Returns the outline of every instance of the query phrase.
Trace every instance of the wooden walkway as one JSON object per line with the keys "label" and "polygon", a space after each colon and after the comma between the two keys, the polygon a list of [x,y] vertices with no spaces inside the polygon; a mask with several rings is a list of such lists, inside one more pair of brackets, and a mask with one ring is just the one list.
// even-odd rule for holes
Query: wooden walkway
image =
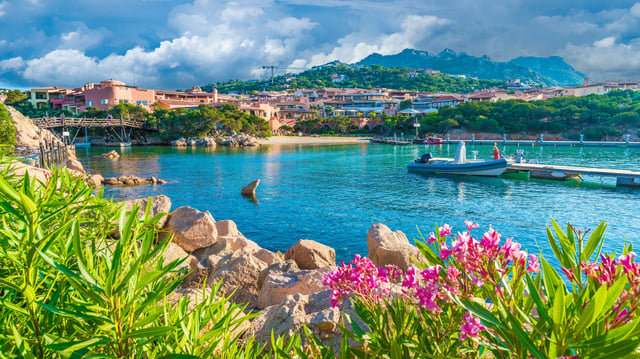
{"label": "wooden walkway", "polygon": [[613,177],[617,178],[617,186],[632,187],[640,187],[640,172],[622,170],[598,168],[580,167],[553,165],[521,163],[514,163],[509,166],[508,172],[524,171],[541,175],[539,178],[553,178],[571,177],[571,175],[586,175],[606,177]]}
{"label": "wooden walkway", "polygon": [[120,127],[141,129],[145,129],[145,121],[140,121],[128,119],[113,119],[81,118],[76,118],[44,117],[40,118],[32,119],[35,124],[40,128],[45,129],[71,127],[102,128],[109,128]]}

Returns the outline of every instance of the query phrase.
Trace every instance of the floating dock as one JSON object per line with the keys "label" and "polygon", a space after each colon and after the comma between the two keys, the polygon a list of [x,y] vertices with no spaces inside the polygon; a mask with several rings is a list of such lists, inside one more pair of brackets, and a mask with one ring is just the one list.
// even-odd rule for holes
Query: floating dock
{"label": "floating dock", "polygon": [[[464,140],[467,144],[474,145],[492,145],[496,144],[500,145],[521,146],[542,146],[565,147],[640,147],[640,142],[628,142],[598,141],[560,141],[518,140]],[[444,140],[442,144],[457,144],[460,140]]]}
{"label": "floating dock", "polygon": [[616,186],[625,187],[635,187],[640,188],[640,172],[621,170],[597,168],[550,165],[540,164],[518,163],[513,163],[507,169],[506,173],[523,172],[521,171],[529,172],[531,178],[555,179],[559,180],[576,179],[583,175],[599,176],[604,177],[616,177]]}

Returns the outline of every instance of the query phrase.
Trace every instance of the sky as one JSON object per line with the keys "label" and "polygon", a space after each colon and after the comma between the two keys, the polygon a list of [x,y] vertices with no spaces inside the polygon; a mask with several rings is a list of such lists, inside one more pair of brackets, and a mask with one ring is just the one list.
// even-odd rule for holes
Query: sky
{"label": "sky", "polygon": [[79,87],[86,83],[112,79],[143,88],[173,90],[231,80],[268,79],[271,73],[261,66],[280,66],[276,73],[282,73],[286,67],[304,69],[336,60],[348,63],[357,62],[372,53],[393,54],[408,48],[423,50],[435,55],[446,48],[476,56],[488,55],[493,61],[507,61],[520,56],[561,56],[573,67],[595,81],[616,80],[640,80],[640,2],[613,0],[544,0],[534,1],[512,0],[318,0],[240,0],[236,1],[192,0],[0,0],[0,87],[27,88],[46,86]]}

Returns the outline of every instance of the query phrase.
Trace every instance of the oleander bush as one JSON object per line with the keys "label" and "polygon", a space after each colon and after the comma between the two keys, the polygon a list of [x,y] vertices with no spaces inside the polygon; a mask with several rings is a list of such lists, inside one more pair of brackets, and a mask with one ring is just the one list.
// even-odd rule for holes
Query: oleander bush
{"label": "oleander bush", "polygon": [[165,263],[162,254],[172,238],[159,242],[155,225],[162,215],[150,217],[150,204],[140,220],[137,207],[127,211],[66,171],[53,168],[46,183],[11,174],[9,159],[0,156],[0,358],[336,358],[449,358],[613,358],[639,357],[640,335],[637,310],[640,303],[640,268],[631,245],[625,242],[620,253],[602,253],[606,223],[602,223],[589,234],[568,225],[565,231],[553,221],[546,233],[560,270],[556,270],[545,258],[526,253],[512,238],[503,239],[491,226],[479,239],[473,236],[478,225],[466,220],[464,231],[456,233],[446,224],[416,242],[425,259],[403,273],[393,266],[377,267],[367,258],[358,256],[325,275],[323,282],[332,289],[332,306],[350,300],[355,314],[344,316],[340,348],[328,347],[307,328],[290,338],[273,336],[268,349],[251,337],[243,338],[243,324],[255,316],[245,306],[230,302],[228,296],[219,292],[220,283],[209,290],[203,287],[194,303],[188,296],[170,299],[185,274],[177,270],[181,260]]}
{"label": "oleander bush", "polygon": [[369,357],[404,358],[414,357],[515,358],[612,358],[639,357],[640,333],[637,308],[640,303],[640,269],[630,244],[625,244],[620,255],[601,253],[606,225],[602,223],[589,235],[568,225],[566,233],[552,220],[552,228],[547,228],[549,242],[559,263],[563,276],[543,257],[538,258],[521,250],[521,246],[511,238],[502,241],[500,234],[491,228],[478,240],[470,235],[476,224],[465,221],[467,230],[454,236],[450,227],[445,225],[417,243],[427,261],[409,269],[402,277],[394,267],[376,268],[369,259],[357,256],[350,262],[325,275],[324,283],[331,288],[334,306],[344,300],[352,300],[357,318],[347,317],[347,324],[341,327],[353,344],[342,353],[343,357]]}
{"label": "oleander bush", "polygon": [[204,289],[198,303],[190,303],[187,296],[171,302],[169,297],[185,274],[176,270],[179,260],[165,264],[162,254],[171,239],[157,244],[156,223],[161,216],[149,217],[149,206],[143,219],[139,220],[137,207],[128,213],[118,204],[104,198],[102,192],[95,193],[82,179],[74,178],[65,170],[53,169],[47,183],[43,184],[26,175],[20,178],[11,175],[8,159],[2,158],[0,181],[0,358],[165,358],[178,356],[182,358],[216,357],[229,358],[283,357],[299,337],[286,341],[275,337],[273,349],[269,351],[251,339],[240,341],[241,325],[256,314],[243,314],[245,306],[235,304],[218,292],[219,284],[209,292]]}

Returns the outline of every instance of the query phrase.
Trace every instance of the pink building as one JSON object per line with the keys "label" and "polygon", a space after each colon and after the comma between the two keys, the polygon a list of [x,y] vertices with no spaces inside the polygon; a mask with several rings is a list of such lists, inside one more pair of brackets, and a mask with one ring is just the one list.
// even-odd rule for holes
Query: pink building
{"label": "pink building", "polygon": [[102,110],[121,104],[129,103],[135,105],[139,105],[150,111],[151,107],[155,100],[155,91],[143,89],[133,86],[126,86],[123,82],[112,80],[105,80],[98,84],[92,83],[84,85],[80,90],[84,97],[85,105],[77,107],[82,113],[88,107],[96,107]]}

